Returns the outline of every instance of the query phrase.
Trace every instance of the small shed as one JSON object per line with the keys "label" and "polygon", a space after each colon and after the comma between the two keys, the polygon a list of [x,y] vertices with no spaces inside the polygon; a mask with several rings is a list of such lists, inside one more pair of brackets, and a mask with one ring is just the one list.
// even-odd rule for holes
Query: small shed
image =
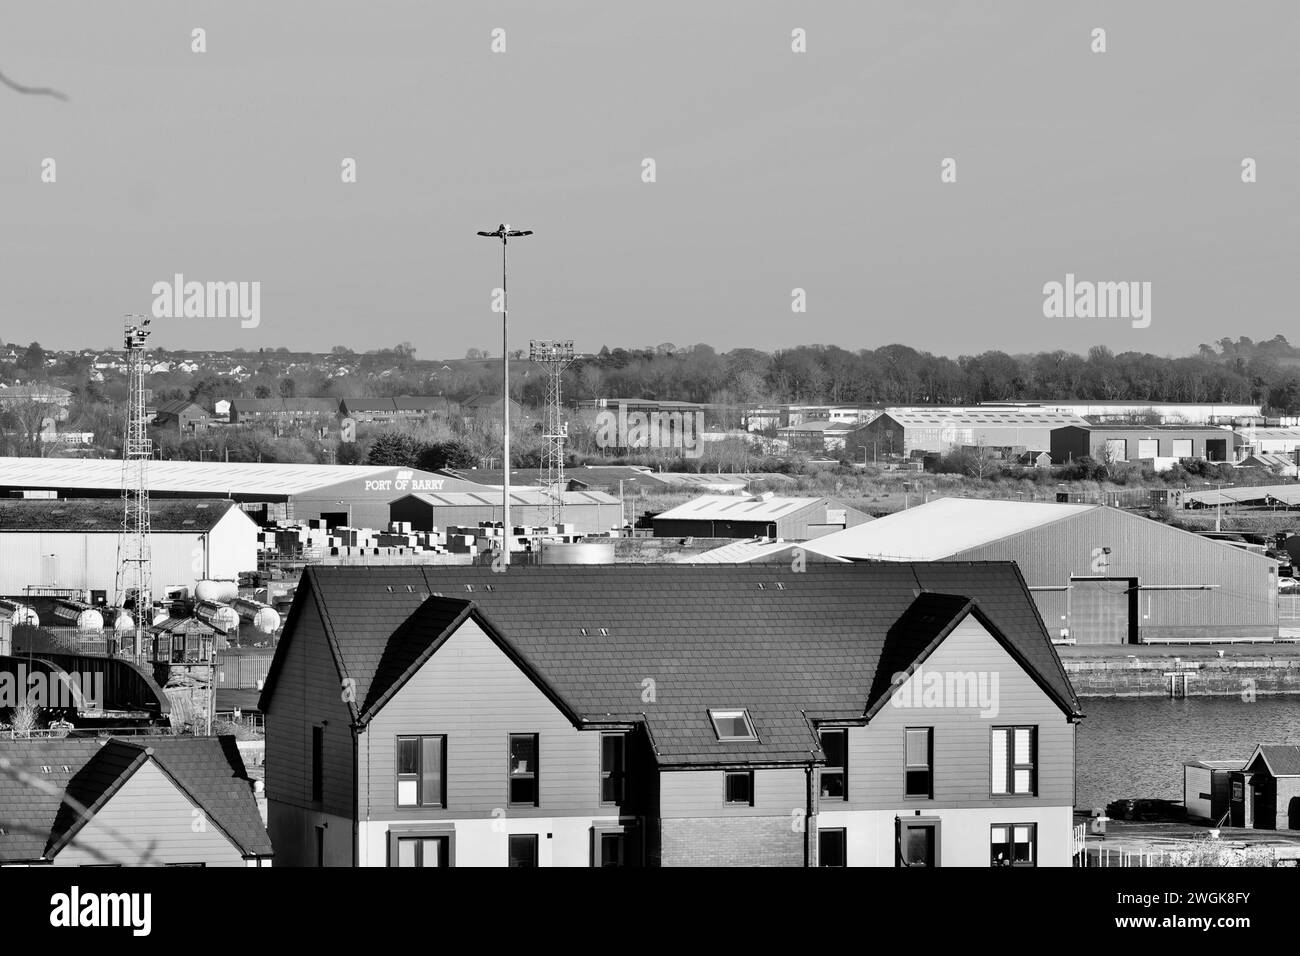
{"label": "small shed", "polygon": [[1184,762],[1184,805],[1189,820],[1211,824],[1218,824],[1228,812],[1230,805],[1232,773],[1244,767],[1245,761],[1241,759],[1200,759]]}

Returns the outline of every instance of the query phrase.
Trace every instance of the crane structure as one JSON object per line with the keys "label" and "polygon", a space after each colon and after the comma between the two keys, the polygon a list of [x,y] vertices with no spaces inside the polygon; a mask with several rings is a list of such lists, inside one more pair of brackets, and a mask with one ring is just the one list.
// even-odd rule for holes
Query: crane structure
{"label": "crane structure", "polygon": [[148,462],[152,455],[152,443],[147,430],[144,383],[147,369],[145,346],[150,333],[150,318],[138,315],[126,315],[124,325],[124,346],[127,369],[128,391],[123,450],[122,490],[123,513],[116,584],[115,604],[119,607],[134,606],[134,653],[137,657],[144,652],[144,633],[152,623],[152,597],[150,535],[150,505],[148,479]]}
{"label": "crane structure", "polygon": [[564,473],[565,445],[568,435],[568,424],[563,420],[562,387],[563,372],[571,365],[575,357],[573,340],[531,340],[530,345],[530,360],[543,366],[547,377],[546,398],[543,422],[544,451],[543,456],[543,475],[540,481],[546,491],[549,507],[549,524],[559,527],[563,522],[563,497],[566,485]]}

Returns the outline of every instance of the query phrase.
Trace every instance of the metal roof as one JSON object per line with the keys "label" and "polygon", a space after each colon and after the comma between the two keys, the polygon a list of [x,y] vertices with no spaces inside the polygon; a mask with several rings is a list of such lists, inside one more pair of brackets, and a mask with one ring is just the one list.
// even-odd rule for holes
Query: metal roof
{"label": "metal roof", "polygon": [[[300,494],[359,479],[381,480],[399,477],[454,481],[432,473],[395,466],[380,466],[169,461],[150,461],[148,468],[148,481],[152,492],[220,496],[234,494],[246,496],[261,494],[279,496]],[[84,490],[120,490],[122,486],[122,462],[113,459],[24,458],[0,458],[0,487]]]}
{"label": "metal roof", "polygon": [[787,516],[808,507],[832,500],[822,497],[749,496],[726,495],[702,495],[681,505],[663,512],[656,516],[654,520],[709,520],[764,521]]}
{"label": "metal roof", "polygon": [[[0,499],[0,532],[29,531],[54,532],[107,532],[120,535],[123,522],[123,506],[121,500],[110,498],[76,499]],[[150,523],[152,532],[202,532],[211,530],[232,509],[238,510],[236,504],[228,499],[153,499],[150,503]]]}
{"label": "metal roof", "polygon": [[889,408],[883,413],[903,427],[951,427],[984,426],[1058,427],[1069,425],[1087,426],[1087,422],[1075,415],[1052,410],[1031,408],[975,408],[938,407],[934,408]]}
{"label": "metal roof", "polygon": [[1290,483],[1239,487],[1229,487],[1220,489],[1186,493],[1184,497],[1185,501],[1205,506],[1253,503],[1262,503],[1271,498],[1290,504],[1300,501],[1300,485]]}
{"label": "metal roof", "polygon": [[[414,498],[438,507],[502,506],[502,495],[500,491],[490,489],[481,492],[416,493],[395,498],[393,502],[407,498]],[[618,499],[599,491],[566,491],[561,494],[564,506],[591,504],[619,505]],[[512,485],[510,496],[512,505],[541,506],[549,503],[550,498],[545,489],[517,488]]]}
{"label": "metal roof", "polygon": [[1093,504],[1064,504],[983,499],[943,498],[814,539],[805,545],[808,550],[846,558],[888,560],[937,560],[1101,507]]}
{"label": "metal roof", "polygon": [[[681,558],[677,563],[698,564],[741,564],[764,561],[791,549],[805,547],[802,543],[786,541],[756,540],[739,540],[705,552],[690,554]],[[818,558],[833,561],[844,561],[845,559],[832,556],[825,556],[812,552]]]}

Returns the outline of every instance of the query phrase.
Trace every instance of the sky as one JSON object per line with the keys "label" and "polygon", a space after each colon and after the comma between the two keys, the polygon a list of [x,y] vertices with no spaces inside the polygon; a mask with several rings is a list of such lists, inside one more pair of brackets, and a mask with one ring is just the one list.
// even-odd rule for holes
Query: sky
{"label": "sky", "polygon": [[[57,87],[70,101],[0,89],[0,338],[58,348],[115,346],[123,313],[151,311],[156,281],[260,282],[259,325],[222,317],[158,318],[151,344],[168,349],[387,347],[408,340],[423,358],[455,358],[476,347],[499,355],[500,246],[474,234],[504,222],[536,233],[510,246],[511,347],[533,338],[573,338],[579,350],[668,344],[771,349],[814,343],[865,349],[896,342],[941,354],[1107,347],[1178,355],[1226,335],[1264,338],[1294,330],[1300,226],[1300,5],[1290,2],[1017,2],[658,0],[654,3],[270,0],[7,0],[0,8],[0,72],[21,85]],[[1151,282],[1151,321],[1044,317],[1044,284],[1078,280]],[[1243,158],[1257,161],[1257,182],[1241,182]],[[956,182],[941,182],[941,161],[956,160]],[[207,52],[192,52],[192,29],[205,29]],[[342,183],[343,159],[356,160],[356,183]],[[1092,52],[1094,28],[1106,30],[1106,53]],[[791,51],[794,29],[806,30],[806,53]],[[792,312],[792,289],[804,289],[806,312]],[[41,181],[46,158],[55,159],[56,182]],[[491,51],[496,28],[505,30],[505,53]],[[642,181],[644,159],[655,160],[655,182]]]}

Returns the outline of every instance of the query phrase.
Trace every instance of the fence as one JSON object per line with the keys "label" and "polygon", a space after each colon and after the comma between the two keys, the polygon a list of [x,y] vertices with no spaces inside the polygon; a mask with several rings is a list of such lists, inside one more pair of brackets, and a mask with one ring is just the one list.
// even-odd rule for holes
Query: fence
{"label": "fence", "polygon": [[266,679],[272,659],[272,655],[240,655],[218,652],[216,656],[216,684],[217,688],[236,689],[258,689],[260,683]]}
{"label": "fence", "polygon": [[1286,595],[1280,595],[1278,600],[1279,620],[1284,621],[1295,621],[1300,620],[1300,594],[1290,594]]}

